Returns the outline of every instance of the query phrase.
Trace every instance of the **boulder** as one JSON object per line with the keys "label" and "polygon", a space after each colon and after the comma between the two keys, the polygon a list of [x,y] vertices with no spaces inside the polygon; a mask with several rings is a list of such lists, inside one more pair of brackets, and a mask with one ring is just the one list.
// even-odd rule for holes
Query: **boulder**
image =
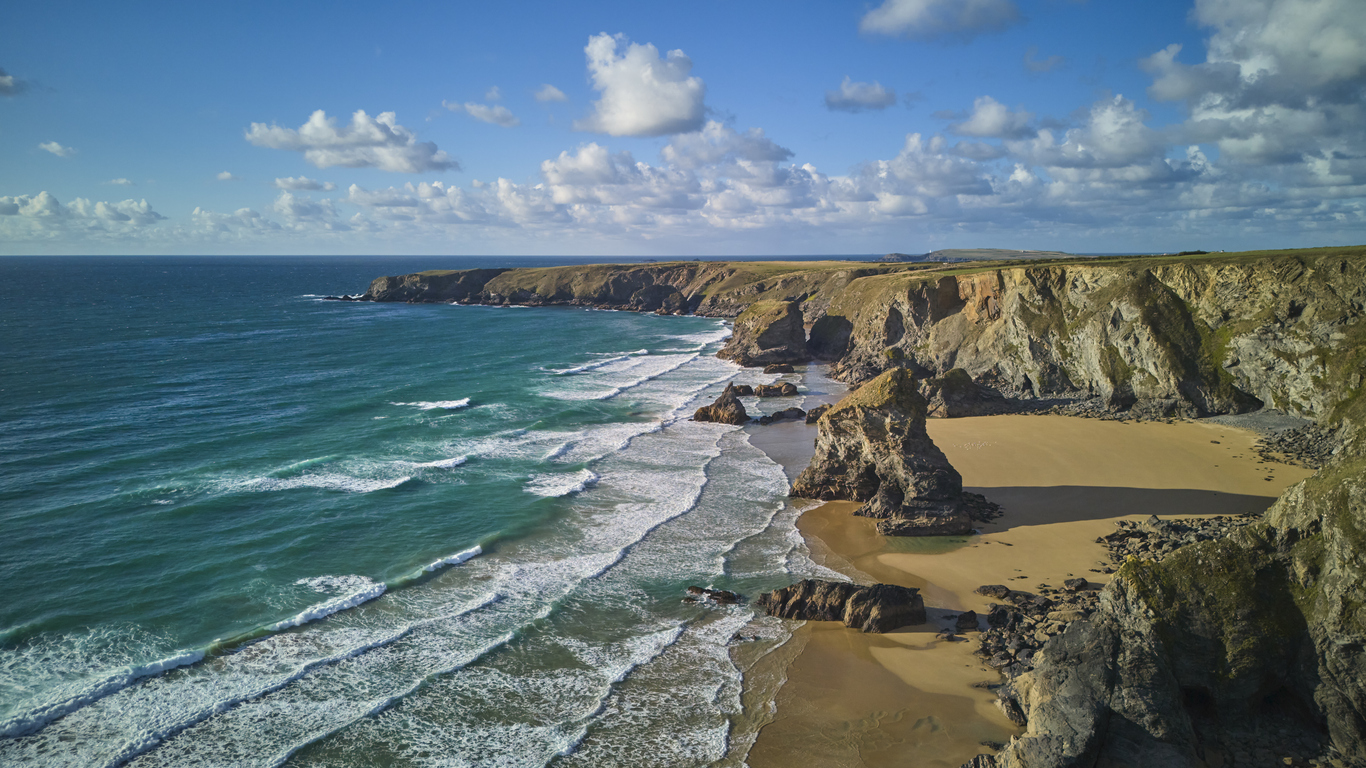
{"label": "boulder", "polygon": [[741,425],[749,422],[749,418],[743,405],[739,400],[733,384],[728,384],[723,392],[712,405],[699,408],[693,416],[693,421],[722,423],[736,425]]}
{"label": "boulder", "polygon": [[754,396],[755,392],[753,386],[745,384],[737,385],[732,384],[735,395],[743,397],[748,396]]}
{"label": "boulder", "polygon": [[841,621],[847,626],[866,632],[884,633],[906,626],[926,623],[926,612],[918,589],[884,584],[862,586],[846,582],[835,582],[807,579],[793,585],[763,594],[753,604],[774,616],[787,619]]}
{"label": "boulder", "polygon": [[806,416],[806,412],[799,408],[795,407],[791,407],[774,413],[774,414],[763,416],[758,419],[759,423],[765,425],[778,421],[785,420],[804,420]]}
{"label": "boulder", "polygon": [[724,605],[738,604],[743,600],[740,594],[731,591],[710,589],[694,585],[687,588],[689,596],[685,601],[694,602],[708,601]]}
{"label": "boulder", "polygon": [[768,374],[776,374],[793,373],[794,369],[791,364],[783,363],[775,363],[764,367],[763,373]]}
{"label": "boulder", "polygon": [[1088,581],[1084,578],[1076,578],[1066,579],[1064,582],[1064,587],[1066,590],[1075,592],[1087,589],[1089,585]]}
{"label": "boulder", "polygon": [[830,404],[823,404],[809,410],[806,415],[806,424],[815,424],[821,416],[831,409],[832,405]]}
{"label": "boulder", "polygon": [[998,392],[975,382],[967,372],[960,368],[953,368],[937,378],[927,379],[921,383],[920,391],[927,401],[927,416],[941,418],[952,418],[1001,414],[1011,410],[1010,402]]}
{"label": "boulder", "polygon": [[901,367],[883,373],[839,402],[819,419],[815,454],[812,461],[792,485],[792,496],[830,500],[836,499],[866,502],[857,514],[882,519],[878,529],[886,535],[960,535],[971,531],[973,519],[988,520],[997,508],[980,495],[963,493],[961,477],[925,432],[926,404],[908,370]]}
{"label": "boulder", "polygon": [[753,303],[736,318],[732,336],[716,356],[748,367],[784,363],[804,362],[809,356],[806,349],[806,334],[799,301],[759,301]]}
{"label": "boulder", "polygon": [[797,396],[800,393],[794,384],[785,382],[785,383],[770,385],[759,385],[754,388],[754,394],[759,397]]}
{"label": "boulder", "polygon": [[955,627],[958,632],[962,632],[975,631],[979,629],[979,618],[975,611],[970,610],[958,616],[955,622]]}

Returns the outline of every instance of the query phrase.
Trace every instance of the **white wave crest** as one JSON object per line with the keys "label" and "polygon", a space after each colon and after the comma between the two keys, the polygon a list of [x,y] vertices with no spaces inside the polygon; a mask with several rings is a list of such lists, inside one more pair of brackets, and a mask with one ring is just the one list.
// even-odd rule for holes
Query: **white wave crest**
{"label": "white wave crest", "polygon": [[425,411],[435,409],[455,410],[468,406],[471,399],[467,397],[456,400],[432,401],[402,402],[391,402],[392,405],[401,406],[409,406],[418,408]]}
{"label": "white wave crest", "polygon": [[523,489],[529,492],[547,498],[564,496],[581,492],[595,483],[599,480],[599,476],[590,470],[584,469],[571,474],[544,474],[533,476]]}
{"label": "white wave crest", "polygon": [[614,363],[626,360],[636,356],[649,355],[649,349],[641,349],[595,361],[578,366],[565,369],[542,369],[557,375],[566,375],[590,371]]}
{"label": "white wave crest", "polygon": [[361,576],[349,575],[345,576],[323,576],[299,580],[294,584],[308,586],[319,592],[341,591],[343,593],[326,601],[312,605],[291,617],[269,625],[265,629],[272,632],[304,624],[356,606],[382,595],[386,589],[386,585]]}
{"label": "white wave crest", "polygon": [[468,458],[467,456],[459,456],[450,458],[415,464],[415,466],[423,468],[453,468],[465,464]]}
{"label": "white wave crest", "polygon": [[454,565],[463,563],[483,553],[482,546],[476,545],[476,546],[437,560],[423,567],[423,572],[430,572],[447,565]]}
{"label": "white wave crest", "polygon": [[387,478],[363,478],[335,472],[323,472],[284,478],[270,477],[253,478],[238,484],[237,489],[251,491],[276,491],[303,488],[315,488],[356,493],[366,493],[396,487],[412,479],[411,475]]}

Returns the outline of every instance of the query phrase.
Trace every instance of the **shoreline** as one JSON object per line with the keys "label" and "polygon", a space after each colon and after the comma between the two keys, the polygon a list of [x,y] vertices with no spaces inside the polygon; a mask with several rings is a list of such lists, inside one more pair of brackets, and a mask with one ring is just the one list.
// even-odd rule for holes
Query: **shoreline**
{"label": "shoreline", "polygon": [[[930,540],[879,536],[872,520],[852,516],[857,502],[815,502],[801,513],[796,523],[814,562],[863,583],[881,582],[921,588],[930,622],[883,635],[867,635],[831,622],[809,622],[793,631],[790,655],[768,717],[748,753],[751,766],[903,766],[912,751],[917,765],[954,768],[1022,732],[996,707],[996,696],[985,687],[1002,679],[976,655],[978,633],[965,633],[966,643],[936,637],[964,609],[984,614],[992,601],[973,592],[981,584],[1003,584],[1030,591],[1080,575],[1096,590],[1108,582],[1109,552],[1096,538],[1114,532],[1116,521],[1225,515],[1264,511],[1290,485],[1313,474],[1311,470],[1261,459],[1253,449],[1258,433],[1217,421],[1119,422],[1050,415],[1009,415],[927,420],[929,434],[963,476],[965,487],[1003,505],[1006,513],[974,536]],[[815,425],[784,423],[751,429],[751,442],[794,477],[814,454]],[[801,375],[813,383],[805,407],[840,399],[844,385],[824,377],[824,366],[812,362]]]}

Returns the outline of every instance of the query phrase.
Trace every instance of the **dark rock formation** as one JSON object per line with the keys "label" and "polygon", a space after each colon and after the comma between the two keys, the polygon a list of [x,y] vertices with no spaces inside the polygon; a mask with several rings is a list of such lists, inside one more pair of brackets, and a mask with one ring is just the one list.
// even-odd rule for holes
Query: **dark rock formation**
{"label": "dark rock formation", "polygon": [[807,411],[806,418],[806,424],[816,424],[821,417],[834,406],[830,404],[822,404]]}
{"label": "dark rock formation", "polygon": [[1009,401],[998,392],[975,382],[967,372],[960,368],[953,368],[939,377],[924,380],[921,384],[921,392],[927,402],[927,416],[939,418],[952,418],[991,415],[1009,412],[1013,409]]}
{"label": "dark rock formation", "polygon": [[785,363],[778,363],[765,366],[763,373],[768,374],[778,374],[793,373],[794,369],[792,365]]}
{"label": "dark rock formation", "polygon": [[978,495],[963,493],[961,477],[925,432],[925,403],[907,370],[892,369],[843,399],[820,419],[815,457],[793,484],[792,495],[820,499],[840,499],[866,502],[856,514],[883,519],[877,529],[887,535],[937,535],[964,534],[971,530],[974,515],[985,520],[995,507]]}
{"label": "dark rock formation", "polygon": [[847,626],[866,632],[884,633],[906,626],[926,623],[926,615],[923,602],[917,589],[884,584],[862,586],[846,582],[835,582],[807,579],[793,585],[762,595],[753,604],[774,616],[787,619],[841,621]]}
{"label": "dark rock formation", "polygon": [[693,416],[693,421],[706,422],[715,422],[736,425],[746,424],[750,420],[743,405],[738,398],[733,384],[727,384],[726,388],[713,404],[699,408]]}
{"label": "dark rock formation", "polygon": [[754,394],[759,397],[777,397],[782,396],[789,397],[798,395],[799,391],[795,385],[789,382],[785,382],[780,384],[766,385],[759,385],[754,388]]}
{"label": "dark rock formation", "polygon": [[487,282],[509,270],[505,269],[474,269],[449,272],[427,272],[389,277],[380,277],[373,281],[363,298],[373,301],[390,302],[395,301],[425,303],[448,302],[465,302],[479,297]]}
{"label": "dark rock formation", "polygon": [[694,585],[687,588],[688,596],[684,598],[684,602],[711,602],[722,605],[732,605],[739,604],[743,599],[741,595],[731,591],[710,589]]}
{"label": "dark rock formation", "polygon": [[[1261,520],[1224,519],[1225,536],[1202,538],[1205,529],[1179,521],[1151,521],[1122,529],[1109,545],[1122,551],[1140,543],[1155,555],[1129,557],[1100,595],[1098,610],[1043,646],[1005,690],[1028,717],[1029,731],[997,756],[1001,766],[1126,765],[1200,765],[1208,754],[1222,754],[1225,765],[1300,764],[1366,765],[1366,579],[1366,397],[1345,405],[1339,429],[1342,448],[1317,475],[1287,490]],[[1167,542],[1193,541],[1169,550]]]}
{"label": "dark rock formation", "polygon": [[774,413],[770,415],[763,416],[758,419],[759,423],[765,425],[784,420],[804,420],[807,414],[802,409],[795,407],[791,407]]}
{"label": "dark rock formation", "polygon": [[803,362],[809,358],[806,348],[806,336],[800,302],[759,301],[751,305],[735,319],[733,334],[716,356],[747,366],[764,366],[777,363]]}
{"label": "dark rock formation", "polygon": [[755,392],[753,386],[741,384],[742,385],[732,385],[734,389],[734,393],[738,396],[754,396]]}

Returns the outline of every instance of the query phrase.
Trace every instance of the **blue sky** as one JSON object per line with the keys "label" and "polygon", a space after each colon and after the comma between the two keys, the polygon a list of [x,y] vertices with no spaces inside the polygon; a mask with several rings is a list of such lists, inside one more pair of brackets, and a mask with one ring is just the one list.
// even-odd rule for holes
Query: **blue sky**
{"label": "blue sky", "polygon": [[1210,0],[1134,3],[1075,0],[884,0],[870,3],[700,2],[684,4],[628,3],[22,4],[9,9],[0,32],[0,253],[388,253],[650,255],[922,252],[942,247],[1004,247],[1116,252],[1311,246],[1366,242],[1366,16],[1357,0]]}

